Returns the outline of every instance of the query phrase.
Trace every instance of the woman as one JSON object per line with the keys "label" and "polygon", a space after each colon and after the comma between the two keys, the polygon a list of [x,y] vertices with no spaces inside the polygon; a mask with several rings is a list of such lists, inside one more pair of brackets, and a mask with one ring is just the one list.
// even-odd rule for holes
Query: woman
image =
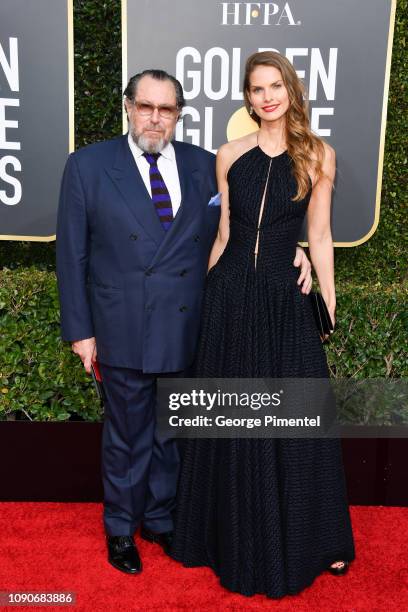
{"label": "woman", "polygon": [[[335,306],[333,247],[330,226],[331,193],[335,174],[335,151],[311,132],[301,84],[289,60],[275,52],[254,53],[247,61],[244,82],[244,96],[247,110],[259,126],[259,131],[221,146],[217,156],[217,178],[222,199],[221,217],[218,235],[211,252],[195,372],[199,377],[298,377],[329,378],[325,354],[313,316],[310,300],[297,286],[297,272],[292,264],[303,221],[306,214],[310,254],[322,293],[334,324]],[[186,443],[180,480],[172,557],[189,566],[209,566],[217,573],[223,586],[246,595],[261,593],[273,598],[297,593],[310,584],[324,569],[338,575],[345,573],[354,556],[354,546],[346,495],[340,441],[336,439],[194,439]]]}

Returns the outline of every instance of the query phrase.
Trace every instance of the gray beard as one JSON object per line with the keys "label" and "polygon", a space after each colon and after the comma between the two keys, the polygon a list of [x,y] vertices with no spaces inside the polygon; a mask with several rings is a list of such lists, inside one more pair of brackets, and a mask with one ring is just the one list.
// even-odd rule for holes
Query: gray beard
{"label": "gray beard", "polygon": [[169,141],[163,138],[161,138],[154,142],[152,142],[142,134],[138,135],[131,129],[131,134],[132,138],[137,145],[140,149],[147,153],[153,154],[160,153],[163,149],[168,143]]}

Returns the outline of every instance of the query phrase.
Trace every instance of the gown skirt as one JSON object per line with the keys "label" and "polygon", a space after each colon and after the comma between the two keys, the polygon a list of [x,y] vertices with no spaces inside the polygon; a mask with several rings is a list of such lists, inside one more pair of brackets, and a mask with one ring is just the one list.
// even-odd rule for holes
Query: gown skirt
{"label": "gown skirt", "polygon": [[[300,592],[336,560],[352,561],[355,555],[340,442],[339,438],[286,438],[246,439],[206,438],[185,440],[177,498],[174,538],[171,556],[188,567],[206,566],[212,568],[225,588],[249,596],[259,593],[275,598]],[[311,185],[305,198],[295,203],[292,199],[297,190],[288,151],[271,158],[258,146],[245,153],[233,163],[228,173],[230,216],[230,237],[225,249],[215,266],[208,273],[203,300],[200,337],[193,372],[199,378],[330,378],[326,357],[314,320],[309,297],[303,294],[297,284],[299,269],[292,265],[311,194]],[[257,257],[253,254],[258,243]]]}

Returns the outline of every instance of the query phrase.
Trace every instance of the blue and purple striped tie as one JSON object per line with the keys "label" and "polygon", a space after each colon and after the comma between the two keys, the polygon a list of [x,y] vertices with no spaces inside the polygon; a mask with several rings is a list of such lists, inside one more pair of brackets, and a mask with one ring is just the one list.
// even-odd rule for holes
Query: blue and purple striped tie
{"label": "blue and purple striped tie", "polygon": [[170,195],[163,179],[159,171],[157,163],[160,153],[152,154],[146,153],[142,153],[150,165],[149,172],[152,196],[152,200],[161,223],[165,231],[169,229],[173,220],[173,210]]}

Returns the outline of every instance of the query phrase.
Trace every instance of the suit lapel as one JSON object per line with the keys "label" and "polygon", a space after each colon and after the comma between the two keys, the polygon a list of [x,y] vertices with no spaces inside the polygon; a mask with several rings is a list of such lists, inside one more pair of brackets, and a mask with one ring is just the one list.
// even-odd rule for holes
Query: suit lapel
{"label": "suit lapel", "polygon": [[196,201],[196,199],[191,197],[193,190],[194,192],[196,174],[197,170],[191,163],[191,160],[182,154],[177,142],[173,142],[176,156],[177,169],[179,177],[181,193],[181,200],[180,207],[171,226],[167,232],[168,236],[171,237],[172,235],[180,232],[180,227],[185,225],[189,218],[194,212]]}
{"label": "suit lapel", "polygon": [[181,194],[181,201],[180,206],[170,228],[166,232],[163,240],[154,258],[152,264],[160,259],[161,254],[176,237],[182,235],[185,230],[188,226],[191,220],[198,211],[199,199],[197,191],[198,187],[199,169],[195,166],[190,157],[184,154],[176,141],[172,141],[175,150],[177,167],[179,177]]}
{"label": "suit lapel", "polygon": [[127,135],[124,135],[119,141],[117,154],[114,163],[112,167],[107,167],[106,171],[120,192],[122,197],[130,211],[145,230],[159,246],[162,242],[166,233],[161,224],[153,204],[149,193],[140,174],[128,144]]}

